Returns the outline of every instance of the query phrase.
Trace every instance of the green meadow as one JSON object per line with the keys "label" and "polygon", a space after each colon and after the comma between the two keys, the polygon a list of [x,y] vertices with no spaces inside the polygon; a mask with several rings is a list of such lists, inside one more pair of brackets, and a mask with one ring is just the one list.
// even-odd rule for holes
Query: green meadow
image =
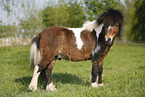
{"label": "green meadow", "polygon": [[90,77],[91,69],[92,65],[91,60],[84,61],[74,62],[64,60],[58,61],[60,60],[57,60],[53,69],[52,76],[53,82],[57,89],[57,91],[56,92],[48,91],[45,90],[46,85],[46,81],[41,78],[39,80],[38,86],[38,90],[37,90],[33,92],[28,89],[28,86],[31,80],[33,73],[33,72],[30,68],[29,64],[30,46],[5,47],[0,47],[0,96],[3,97],[13,97],[11,96],[18,97],[72,97],[118,97],[116,96],[123,97],[145,97],[145,44],[143,43],[136,44],[136,43],[127,44],[123,44],[119,43],[121,44],[114,44],[109,52],[107,56],[104,60],[104,64],[103,79],[104,86],[99,87],[95,88],[92,88],[90,82]]}

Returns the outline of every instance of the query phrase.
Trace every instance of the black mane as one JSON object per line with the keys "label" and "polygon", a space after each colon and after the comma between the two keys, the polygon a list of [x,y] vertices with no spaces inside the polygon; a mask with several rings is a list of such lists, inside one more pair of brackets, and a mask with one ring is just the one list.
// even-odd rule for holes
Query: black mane
{"label": "black mane", "polygon": [[108,9],[108,10],[98,17],[97,21],[98,25],[102,24],[102,23],[106,26],[108,27],[109,25],[113,26],[117,23],[119,23],[119,31],[117,36],[121,35],[120,34],[121,28],[122,28],[123,20],[123,16],[121,12],[122,11],[112,9]]}

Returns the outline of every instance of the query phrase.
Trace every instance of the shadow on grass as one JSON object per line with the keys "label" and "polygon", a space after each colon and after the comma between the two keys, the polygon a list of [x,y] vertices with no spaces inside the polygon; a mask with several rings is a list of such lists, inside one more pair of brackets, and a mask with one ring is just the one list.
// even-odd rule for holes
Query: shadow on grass
{"label": "shadow on grass", "polygon": [[28,77],[17,78],[16,77],[15,82],[20,83],[21,83],[26,86],[28,86],[32,77],[28,76]]}
{"label": "shadow on grass", "polygon": [[[77,76],[78,75],[74,75],[66,73],[53,73],[51,77],[52,77],[52,80],[54,84],[57,83],[68,84],[66,83],[73,84],[79,84],[79,85],[83,84],[82,80],[80,80],[82,79]],[[20,83],[26,87],[27,89],[24,91],[28,91],[28,87],[32,78],[33,77],[28,76],[27,77],[17,78],[15,80],[16,83]],[[45,89],[47,81],[46,80],[44,77],[44,75],[43,77],[41,73],[41,76],[39,78],[39,83],[38,87],[39,89],[39,85],[41,89]]]}
{"label": "shadow on grass", "polygon": [[54,83],[62,82],[60,83],[64,84],[68,83],[73,84],[81,84],[82,82],[81,78],[78,77],[78,76],[66,73],[53,73],[52,75],[52,79]]}
{"label": "shadow on grass", "polygon": [[143,70],[145,69],[145,66],[142,66],[138,67],[138,69]]}
{"label": "shadow on grass", "polygon": [[29,85],[32,77],[28,76],[27,77],[17,78],[15,80],[16,83],[20,83],[25,86],[22,88],[23,87],[19,87],[19,91],[20,90],[24,92],[29,92],[30,90],[28,88]]}

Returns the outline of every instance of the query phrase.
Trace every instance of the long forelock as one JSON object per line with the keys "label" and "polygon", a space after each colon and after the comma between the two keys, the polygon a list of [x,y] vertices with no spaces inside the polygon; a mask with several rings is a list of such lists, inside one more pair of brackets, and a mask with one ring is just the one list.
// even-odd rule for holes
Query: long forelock
{"label": "long forelock", "polygon": [[120,11],[116,10],[109,9],[108,11],[99,16],[97,20],[98,24],[99,24],[103,23],[107,26],[111,25],[112,26],[116,24],[117,23],[119,23],[120,26],[122,26],[123,19],[122,15]]}

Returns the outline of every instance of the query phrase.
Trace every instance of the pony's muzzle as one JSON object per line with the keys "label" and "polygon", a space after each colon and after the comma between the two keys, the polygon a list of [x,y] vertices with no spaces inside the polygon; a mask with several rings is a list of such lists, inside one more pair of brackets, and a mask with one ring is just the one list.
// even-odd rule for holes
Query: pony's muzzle
{"label": "pony's muzzle", "polygon": [[112,41],[113,39],[109,37],[110,38],[105,38],[106,43],[107,45],[111,45],[112,43]]}
{"label": "pony's muzzle", "polygon": [[107,41],[108,43],[112,42],[112,39],[110,38],[109,37]]}

